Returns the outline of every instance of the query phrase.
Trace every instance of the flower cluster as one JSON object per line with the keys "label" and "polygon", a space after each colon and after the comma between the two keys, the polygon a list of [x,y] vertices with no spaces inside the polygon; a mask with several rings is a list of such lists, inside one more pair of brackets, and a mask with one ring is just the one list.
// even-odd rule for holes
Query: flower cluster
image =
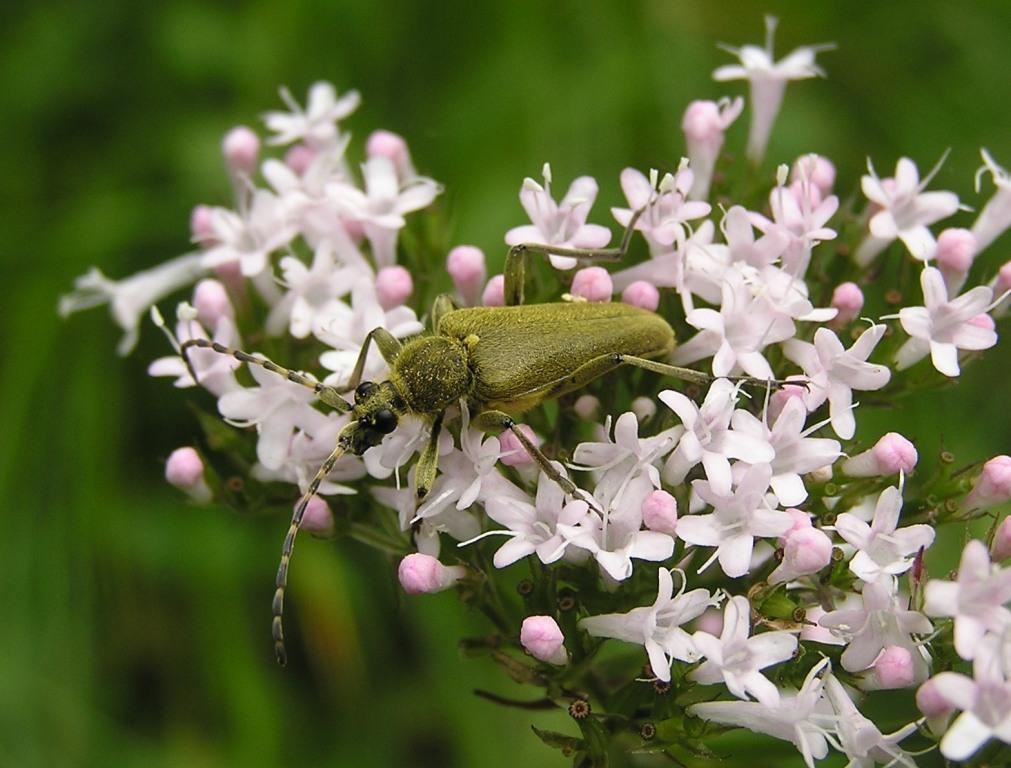
{"label": "flower cluster", "polygon": [[[734,725],[794,743],[809,767],[835,749],[858,765],[916,765],[903,743],[922,723],[913,717],[886,734],[858,711],[856,702],[880,689],[908,689],[947,759],[965,760],[989,740],[1011,741],[1011,573],[994,562],[1011,555],[1011,524],[991,511],[1011,498],[1011,459],[1003,455],[953,474],[947,463],[925,468],[913,443],[901,434],[856,437],[861,400],[884,402],[898,393],[947,383],[997,340],[996,321],[1008,310],[1011,267],[974,262],[1011,222],[1008,176],[984,150],[985,168],[998,188],[970,229],[936,229],[963,206],[952,191],[931,191],[911,158],[898,159],[893,177],[863,176],[864,211],[841,213],[831,160],[807,153],[778,168],[762,198],[742,199],[718,168],[725,132],[745,108],[741,97],[688,105],[684,118],[686,157],[670,173],[626,168],[618,181],[628,204],[611,210],[617,226],[641,237],[612,272],[593,262],[594,252],[612,243],[611,228],[589,222],[599,185],[584,175],[556,202],[551,167],[521,184],[520,201],[530,220],[504,233],[505,245],[539,244],[565,288],[537,296],[545,301],[622,302],[661,314],[683,340],[657,370],[693,367],[687,391],[655,372],[588,382],[585,392],[566,395],[552,412],[530,410],[521,428],[494,436],[474,427],[485,403],[475,395],[438,414],[409,409],[375,446],[339,457],[301,514],[302,527],[321,536],[343,530],[401,556],[399,580],[410,595],[454,589],[488,615],[504,639],[536,662],[508,661],[559,700],[585,686],[605,714],[617,705],[667,750]],[[417,173],[404,139],[383,130],[371,134],[359,169],[346,158],[350,137],[340,126],[360,100],[319,82],[303,107],[282,89],[287,111],[266,113],[267,145],[285,147],[284,156],[262,159],[260,136],[245,126],[228,132],[222,150],[235,192],[233,208],[198,206],[192,216],[193,253],[118,282],[93,269],[59,305],[63,313],[107,302],[125,334],[119,351],[134,347],[143,317],[156,303],[195,282],[191,299],[179,305],[174,332],[153,314],[175,349],[149,372],[210,393],[222,418],[248,433],[252,476],[264,504],[287,508],[307,488],[352,417],[319,406],[312,375],[285,376],[206,347],[179,351],[190,338],[243,349],[243,338],[287,352],[292,370],[329,370],[318,383],[342,391],[388,378],[390,362],[368,346],[376,328],[403,340],[423,332],[411,274],[431,267],[432,252],[421,236],[400,234],[440,194],[439,184]],[[731,49],[741,62],[715,71],[716,80],[746,78],[750,85],[749,159],[760,164],[788,81],[820,75],[814,45],[773,61],[771,21],[766,46]],[[198,447],[183,447],[169,458],[165,477],[199,503],[233,501],[221,475],[241,463]],[[489,276],[481,249],[461,244],[444,256],[458,306],[499,306],[507,300],[505,275]],[[941,524],[991,516],[990,544],[969,540],[953,580],[926,580],[924,560]],[[585,675],[606,637],[642,646],[649,667],[588,685],[580,676],[555,684],[573,658]],[[898,261],[919,275],[920,292],[886,300],[877,275]],[[518,603],[502,594],[498,572],[526,559],[535,566]],[[610,721],[592,719],[581,698],[578,750],[593,753]],[[439,464],[430,490],[419,500],[415,453]],[[621,353],[622,327],[614,325],[615,353]],[[656,705],[673,684],[680,695]]]}

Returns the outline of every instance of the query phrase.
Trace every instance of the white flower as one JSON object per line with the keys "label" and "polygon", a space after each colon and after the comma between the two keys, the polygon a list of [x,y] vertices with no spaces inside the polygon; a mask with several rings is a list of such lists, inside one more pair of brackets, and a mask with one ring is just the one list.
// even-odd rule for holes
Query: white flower
{"label": "white flower", "polygon": [[790,240],[783,256],[784,267],[796,277],[803,276],[807,268],[813,247],[824,241],[835,239],[837,232],[825,225],[838,210],[839,200],[834,194],[817,201],[811,197],[820,194],[809,182],[801,181],[801,199],[789,188],[781,183],[771,191],[769,201],[773,218],[772,222],[758,212],[751,215],[752,221],[758,229],[767,235],[777,230],[786,233]]}
{"label": "white flower", "polygon": [[135,347],[139,334],[140,318],[160,299],[193,282],[206,271],[203,264],[204,254],[197,253],[182,256],[119,281],[109,280],[99,269],[94,268],[76,279],[74,292],[60,297],[58,312],[63,318],[74,312],[109,303],[113,317],[125,333],[117,347],[119,355],[126,355]]}
{"label": "white flower", "polygon": [[985,205],[979,214],[971,230],[976,240],[978,254],[1011,226],[1011,177],[1006,170],[997,164],[986,149],[981,149],[981,154],[984,164],[976,173],[976,189],[978,193],[980,179],[983,173],[989,171],[996,190],[993,196]]}
{"label": "white flower", "polygon": [[885,333],[886,327],[880,324],[869,327],[846,351],[833,331],[822,327],[816,331],[813,344],[790,338],[783,346],[787,357],[802,368],[808,380],[804,399],[809,410],[813,410],[828,399],[832,426],[838,436],[849,440],[855,432],[855,419],[852,413],[852,390],[876,390],[885,386],[890,378],[890,370],[885,366],[865,362]]}
{"label": "white flower", "polygon": [[[606,442],[580,443],[573,452],[573,469],[592,470],[601,473],[593,494],[603,509],[611,509],[613,504],[620,500],[631,485],[643,486],[643,497],[654,489],[660,488],[660,473],[655,463],[673,449],[683,430],[677,427],[666,430],[655,436],[644,438],[638,438],[638,421],[634,412],[626,412],[617,419],[614,428],[614,440]],[[609,430],[605,425],[605,437]]]}
{"label": "white flower", "polygon": [[719,311],[707,308],[691,310],[685,318],[688,323],[701,330],[698,334],[675,349],[671,359],[677,364],[684,365],[712,355],[712,373],[717,377],[727,376],[741,370],[758,379],[774,379],[773,371],[761,351],[768,345],[791,338],[797,329],[789,315],[781,311],[762,293],[755,293],[738,270],[732,269],[725,272],[722,290],[721,307]]}
{"label": "white flower", "polygon": [[717,548],[714,557],[719,559],[720,566],[726,575],[735,578],[746,574],[750,567],[755,537],[776,537],[784,534],[793,526],[793,519],[789,513],[769,507],[766,498],[772,471],[768,464],[757,464],[748,468],[741,478],[736,490],[727,494],[718,493],[710,482],[699,480],[692,482],[693,491],[700,499],[713,507],[713,513],[704,515],[694,514],[678,518],[677,535],[690,544]]}
{"label": "white flower", "polygon": [[[585,176],[575,179],[561,202],[557,204],[551,196],[551,172],[549,164],[544,165],[544,187],[529,177],[525,178],[520,193],[520,202],[533,224],[513,228],[508,231],[505,237],[506,244],[513,246],[525,243],[533,243],[570,248],[602,248],[610,241],[611,231],[605,227],[593,224],[585,224],[598,192],[597,182],[591,177]],[[550,260],[555,269],[572,269],[577,263],[576,259],[566,256],[551,255]]]}
{"label": "white flower", "polygon": [[995,737],[1007,744],[1011,744],[1011,680],[1007,680],[1007,670],[1003,666],[999,651],[993,644],[982,644],[973,664],[974,679],[952,672],[942,672],[933,678],[939,691],[957,708],[964,711],[948,729],[941,741],[940,748],[943,755],[950,760],[962,761],[968,759],[988,740]]}
{"label": "white flower", "polygon": [[756,269],[760,269],[773,263],[782,256],[792,238],[789,232],[783,228],[774,226],[762,230],[764,235],[756,241],[754,234],[754,227],[751,213],[744,206],[736,205],[729,209],[720,224],[729,252],[731,262],[742,262]]}
{"label": "white flower", "polygon": [[[148,366],[148,374],[152,376],[176,376],[175,386],[181,388],[193,387],[198,383],[217,397],[240,387],[233,373],[241,364],[235,357],[209,349],[193,348],[186,350],[190,362],[199,382],[194,381],[181,355],[169,356],[157,359]],[[229,316],[223,315],[218,320],[213,340],[225,346],[235,348],[239,346],[239,337],[233,321]],[[180,318],[177,327],[176,342],[182,342],[194,338],[208,339],[207,334],[201,325],[195,320]]]}
{"label": "white flower", "polygon": [[883,573],[876,581],[864,584],[862,595],[863,608],[838,610],[827,613],[820,618],[819,623],[847,641],[848,645],[841,658],[842,668],[849,672],[859,672],[872,666],[883,649],[893,645],[902,647],[909,651],[913,660],[915,681],[927,679],[928,664],[917,642],[912,639],[911,634],[926,635],[932,631],[932,624],[922,613],[908,610],[907,602],[897,595],[894,577]]}
{"label": "white flower", "polygon": [[578,625],[592,636],[613,638],[645,646],[654,676],[669,683],[672,658],[691,663],[698,659],[691,637],[681,626],[704,613],[710,607],[718,605],[718,601],[705,589],[696,589],[686,593],[684,575],[678,593],[674,595],[672,572],[663,568],[659,570],[658,596],[652,606],[636,608],[625,614],[607,614],[582,619]]}
{"label": "white flower", "polygon": [[959,297],[949,300],[943,276],[936,267],[924,267],[920,280],[926,306],[902,308],[898,315],[902,327],[912,337],[896,353],[897,368],[901,370],[909,367],[929,353],[934,367],[945,376],[954,377],[959,375],[958,349],[981,350],[995,346],[998,336],[992,328],[974,324],[971,319],[988,310],[993,298],[993,290],[985,286],[974,287]]}
{"label": "white flower", "polygon": [[813,667],[806,677],[801,689],[795,694],[781,693],[777,704],[770,706],[760,702],[744,701],[729,701],[710,702],[692,705],[687,709],[691,714],[705,720],[726,725],[741,726],[753,732],[769,735],[793,743],[801,753],[807,768],[814,768],[814,761],[824,758],[828,753],[829,739],[834,736],[824,723],[834,724],[835,720],[823,695],[823,680],[818,675],[829,666],[829,660],[825,659]]}
{"label": "white flower", "polygon": [[399,179],[393,160],[383,155],[376,155],[369,158],[362,167],[365,186],[364,192],[346,183],[338,182],[327,187],[327,195],[344,215],[359,222],[372,247],[372,254],[377,268],[393,265],[396,261],[396,243],[399,231],[406,223],[404,215],[428,206],[441,191],[441,187],[432,179],[418,176],[406,181]]}
{"label": "white flower", "polygon": [[636,210],[645,209],[637,221],[635,228],[643,233],[649,244],[651,253],[661,253],[672,247],[683,248],[689,227],[688,222],[709,215],[711,208],[708,203],[686,200],[693,183],[693,173],[691,168],[683,166],[676,174],[665,174],[657,185],[655,170],[649,178],[634,168],[624,168],[620,177],[621,185],[630,208],[611,208],[612,214],[621,225],[627,226]]}
{"label": "white flower", "polygon": [[590,552],[608,577],[617,582],[629,578],[633,571],[632,558],[658,562],[666,561],[673,555],[674,539],[666,533],[642,529],[641,502],[647,494],[638,495],[639,502],[620,507],[613,513],[606,513],[603,517],[594,510],[582,519],[573,534],[571,543]]}
{"label": "white flower", "polygon": [[680,484],[691,469],[701,462],[714,491],[720,494],[729,493],[732,481],[730,458],[738,459],[754,464],[771,462],[776,454],[766,440],[730,429],[738,390],[728,379],[718,379],[711,386],[701,407],[682,394],[669,389],[659,393],[659,399],[679,416],[685,428],[675,450],[668,458],[663,470],[663,479],[674,485]]}
{"label": "white flower", "polygon": [[915,525],[896,530],[902,505],[901,491],[895,487],[888,487],[880,494],[870,526],[855,515],[847,513],[839,514],[835,524],[835,529],[843,539],[857,550],[849,565],[851,571],[866,582],[873,582],[882,574],[898,575],[912,568],[914,555],[921,549],[928,547],[933,543],[935,532],[931,526],[924,524]]}
{"label": "white flower", "polygon": [[[258,386],[230,391],[221,396],[218,401],[219,413],[236,426],[256,425],[259,436],[257,444],[257,456],[261,464],[269,470],[275,470],[281,467],[288,457],[291,440],[295,430],[300,429],[313,434],[327,423],[327,416],[310,406],[316,395],[312,390],[289,381],[285,378],[255,365],[247,365]],[[334,448],[335,440],[330,442],[330,449],[324,453],[323,458]]]}
{"label": "white flower", "polygon": [[784,506],[794,506],[803,502],[809,495],[800,476],[831,465],[842,454],[839,441],[825,438],[809,438],[809,434],[824,425],[816,424],[805,431],[804,426],[807,414],[804,404],[799,398],[789,398],[771,428],[749,412],[739,409],[734,413],[731,424],[736,432],[750,435],[769,444],[774,450],[775,456],[771,463],[773,473],[770,484],[780,504]]}
{"label": "white flower", "polygon": [[944,161],[943,157],[940,161],[921,183],[916,165],[909,157],[898,160],[894,179],[880,179],[868,159],[869,175],[863,176],[861,182],[864,195],[880,209],[871,218],[869,223],[870,235],[861,245],[856,254],[857,263],[865,267],[889,244],[897,238],[901,239],[913,257],[922,261],[931,260],[936,249],[936,241],[928,226],[955,213],[960,205],[957,195],[949,191],[923,192]]}
{"label": "white flower", "polygon": [[880,763],[890,766],[901,766],[905,768],[916,768],[916,761],[896,744],[916,731],[918,726],[915,721],[888,735],[883,735],[873,722],[860,713],[845,689],[834,675],[828,673],[824,678],[826,695],[837,715],[836,728],[840,747],[849,759],[848,768],[872,768]]}
{"label": "white flower", "polygon": [[542,563],[548,564],[557,561],[565,555],[572,538],[576,534],[575,526],[588,515],[588,504],[581,500],[566,501],[564,493],[559,486],[542,472],[539,476],[535,503],[530,504],[528,499],[517,496],[497,495],[488,498],[484,506],[488,517],[499,524],[506,526],[506,530],[497,532],[511,537],[495,554],[493,562],[496,568],[503,568],[535,552]]}
{"label": "white flower", "polygon": [[1005,605],[1011,598],[1011,568],[1002,569],[992,565],[986,546],[978,540],[970,540],[963,550],[956,581],[930,580],[926,585],[924,611],[931,616],[954,617],[954,648],[963,659],[973,659],[986,632],[1002,634],[1011,628],[1011,613]]}
{"label": "white flower", "polygon": [[268,268],[270,254],[288,244],[299,232],[291,220],[289,208],[285,200],[265,190],[260,189],[253,191],[248,204],[243,204],[239,213],[220,207],[211,209],[210,220],[215,245],[203,254],[203,266],[209,268],[238,263],[244,277],[256,277]]}
{"label": "white flower", "polygon": [[689,678],[704,685],[724,682],[732,694],[746,700],[749,693],[762,704],[773,707],[779,703],[779,692],[773,683],[760,673],[761,669],[791,658],[797,647],[797,637],[785,631],[766,632],[750,638],[750,604],[746,597],[739,595],[730,599],[725,607],[722,633],[719,638],[705,632],[694,632],[692,640],[698,652],[706,658],[706,662],[690,673]]}
{"label": "white flower", "polygon": [[356,110],[360,102],[360,94],[356,91],[350,91],[338,99],[336,90],[332,84],[319,81],[310,87],[306,109],[302,109],[285,86],[280,89],[281,98],[289,108],[290,112],[272,111],[264,114],[264,121],[268,129],[277,134],[267,142],[276,146],[302,140],[312,149],[328,148],[337,142],[340,135],[336,124]]}
{"label": "white flower", "polygon": [[777,62],[773,58],[773,39],[777,20],[771,16],[766,16],[766,43],[764,48],[746,44],[739,49],[726,46],[720,46],[740,58],[740,64],[722,66],[713,72],[714,79],[718,81],[746,78],[749,82],[752,113],[747,152],[749,159],[756,164],[760,163],[764,155],[774,121],[779,111],[787,81],[822,76],[823,72],[815,63],[815,56],[818,51],[834,47],[830,45],[805,46],[798,48]]}

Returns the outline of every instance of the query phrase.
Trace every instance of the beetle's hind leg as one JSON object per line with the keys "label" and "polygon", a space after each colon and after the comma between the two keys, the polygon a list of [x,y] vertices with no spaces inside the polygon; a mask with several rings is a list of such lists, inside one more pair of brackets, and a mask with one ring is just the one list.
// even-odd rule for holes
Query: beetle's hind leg
{"label": "beetle's hind leg", "polygon": [[180,347],[180,353],[195,383],[199,381],[188,355],[189,350],[194,347],[211,350],[220,354],[229,355],[244,363],[259,366],[271,372],[286,378],[292,382],[313,390],[322,402],[343,414],[352,408],[340,395],[340,390],[320,382],[299,372],[283,367],[264,357],[258,357],[243,351],[201,338],[193,338],[183,342]]}
{"label": "beetle's hind leg", "polygon": [[528,254],[537,254],[545,256],[555,255],[604,261],[617,261],[625,256],[637,222],[648,206],[645,206],[634,211],[624,231],[620,244],[616,247],[595,249],[563,247],[534,243],[523,243],[511,247],[506,258],[504,273],[504,301],[507,306],[521,305],[523,301],[526,265]]}

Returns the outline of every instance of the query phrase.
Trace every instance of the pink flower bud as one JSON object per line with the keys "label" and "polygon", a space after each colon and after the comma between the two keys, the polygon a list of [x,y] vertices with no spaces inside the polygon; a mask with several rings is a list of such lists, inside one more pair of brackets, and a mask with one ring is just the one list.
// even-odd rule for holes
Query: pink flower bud
{"label": "pink flower bud", "polygon": [[199,322],[207,328],[214,329],[221,317],[234,317],[234,310],[231,304],[227,291],[221,282],[211,279],[203,279],[194,287],[193,304],[197,312]]}
{"label": "pink flower bud", "polygon": [[926,681],[918,688],[915,698],[918,709],[928,718],[933,718],[953,712],[956,707],[942,694],[941,687],[935,679],[931,678]]}
{"label": "pink flower bud", "polygon": [[475,306],[480,298],[481,290],[487,275],[486,269],[485,256],[478,247],[466,245],[461,245],[452,249],[447,256],[447,270],[458,292],[467,306]]}
{"label": "pink flower bud", "polygon": [[482,299],[483,306],[504,306],[504,276],[500,274],[492,277],[488,282],[483,292]]}
{"label": "pink flower bud", "polygon": [[601,267],[588,267],[575,272],[570,290],[572,295],[593,302],[610,302],[614,289],[612,279],[608,271]]}
{"label": "pink flower bud", "polygon": [[850,282],[844,282],[836,287],[832,295],[831,306],[839,310],[837,315],[831,322],[837,327],[846,325],[858,317],[864,305],[864,296],[862,291],[856,283]]}
{"label": "pink flower bud", "polygon": [[707,199],[716,162],[724,142],[725,131],[743,110],[743,99],[739,97],[732,101],[715,102],[706,100],[697,100],[690,103],[686,109],[682,121],[682,129],[686,138],[687,151],[693,176],[689,197],[694,200]]}
{"label": "pink flower bud", "polygon": [[995,533],[991,548],[991,553],[994,560],[1004,560],[1011,557],[1011,516],[1005,518],[998,527]]}
{"label": "pink flower bud", "polygon": [[285,163],[296,175],[303,176],[317,155],[312,149],[304,144],[294,144],[286,153],[284,159]]}
{"label": "pink flower bud", "polygon": [[887,476],[900,472],[909,473],[915,466],[918,460],[918,455],[914,445],[899,433],[891,432],[883,436],[879,440],[871,449],[848,459],[842,465],[843,472],[851,477]]}
{"label": "pink flower bud", "polygon": [[1005,502],[1011,499],[1011,457],[1004,455],[999,455],[986,462],[971,491],[964,502],[963,508],[967,510],[975,510],[988,508]]}
{"label": "pink flower bud", "polygon": [[585,421],[594,421],[600,407],[600,402],[598,398],[592,395],[584,394],[577,399],[574,405],[574,409],[578,417]]}
{"label": "pink flower bud", "polygon": [[398,576],[401,586],[407,594],[435,593],[448,589],[466,575],[466,568],[462,566],[445,566],[438,560],[432,556],[420,553],[415,553],[407,556],[401,561],[398,570]]}
{"label": "pink flower bud", "polygon": [[413,291],[413,280],[408,270],[401,266],[395,265],[380,269],[376,278],[376,290],[378,300],[383,309],[388,310],[401,305],[409,298]]}
{"label": "pink flower bud", "polygon": [[803,399],[807,391],[805,386],[786,383],[781,387],[773,392],[770,397],[768,409],[768,415],[770,423],[774,423],[782,412],[786,404],[790,399],[797,398]]}
{"label": "pink flower bud", "polygon": [[656,311],[659,305],[660,299],[660,294],[658,289],[653,284],[642,280],[632,282],[626,287],[622,293],[622,302],[645,309],[652,312]]}
{"label": "pink flower bud", "polygon": [[996,281],[994,285],[994,290],[995,296],[999,296],[1011,289],[1011,260],[999,269]]}
{"label": "pink flower bud", "polygon": [[260,140],[254,131],[245,126],[237,126],[229,131],[225,136],[222,143],[222,151],[228,167],[233,173],[245,175],[252,175],[256,168],[260,150]]}
{"label": "pink flower bud", "polygon": [[214,228],[212,222],[212,210],[210,206],[201,204],[194,207],[191,212],[190,221],[191,239],[195,242],[206,248],[211,247],[217,244]]}
{"label": "pink flower bud", "polygon": [[335,526],[332,512],[327,502],[318,495],[314,495],[308,502],[302,519],[300,528],[318,537],[327,537],[333,534]]}
{"label": "pink flower bud", "polygon": [[812,527],[811,519],[809,514],[797,508],[789,508],[785,510],[793,519],[793,527],[780,538],[781,543],[785,544],[787,536],[796,531]]}
{"label": "pink flower bud", "polygon": [[791,181],[795,182],[805,179],[813,186],[818,189],[822,197],[829,195],[833,188],[836,176],[836,170],[833,163],[825,157],[815,154],[808,154],[797,159],[792,167]]}
{"label": "pink flower bud", "polygon": [[791,581],[801,576],[816,573],[829,564],[832,553],[832,544],[830,538],[822,531],[812,526],[805,526],[791,531],[784,537],[783,560],[777,568],[770,574],[769,582],[773,584]]}
{"label": "pink flower bud", "polygon": [[644,524],[650,530],[671,535],[675,534],[677,519],[677,503],[675,498],[668,492],[661,490],[655,490],[646,497],[642,503],[641,510]]}
{"label": "pink flower bud", "polygon": [[391,160],[401,182],[417,176],[406,141],[398,134],[385,130],[376,130],[369,136],[366,146],[366,152],[369,157],[382,156]]}
{"label": "pink flower bud", "polygon": [[520,641],[524,648],[535,658],[541,661],[557,665],[567,664],[568,658],[564,645],[564,636],[556,621],[551,616],[528,616],[522,623],[520,635]]}
{"label": "pink flower bud", "polygon": [[702,100],[691,101],[686,109],[682,121],[682,129],[687,139],[696,142],[723,143],[724,125],[720,117],[718,105],[714,101]]}
{"label": "pink flower bud", "polygon": [[[499,436],[500,447],[503,454],[500,459],[501,463],[508,466],[517,466],[527,464],[533,461],[517,437],[511,431],[507,430]],[[530,441],[536,445],[540,446],[540,441],[530,426],[520,423],[519,428]]]}
{"label": "pink flower bud", "polygon": [[885,648],[874,663],[874,671],[876,679],[882,688],[891,689],[904,688],[913,684],[915,677],[914,667],[911,652],[905,647],[893,645]]}
{"label": "pink flower bud", "polygon": [[166,480],[174,486],[184,491],[197,502],[205,503],[211,500],[212,494],[204,478],[204,465],[202,459],[193,447],[181,447],[172,452],[166,461],[165,474]]}
{"label": "pink flower bud", "polygon": [[974,260],[977,250],[977,246],[975,237],[970,230],[962,228],[947,228],[938,235],[935,257],[938,266],[942,272],[952,272],[963,273],[968,272]]}

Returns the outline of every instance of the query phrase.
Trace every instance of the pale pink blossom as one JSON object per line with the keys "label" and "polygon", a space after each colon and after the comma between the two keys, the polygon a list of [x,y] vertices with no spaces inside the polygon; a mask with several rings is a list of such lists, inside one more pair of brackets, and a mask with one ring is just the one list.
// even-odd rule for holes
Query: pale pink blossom
{"label": "pale pink blossom", "polygon": [[976,190],[979,191],[980,179],[984,173],[989,172],[996,189],[994,194],[984,206],[973,225],[972,232],[975,237],[978,251],[982,251],[1011,226],[1011,177],[1006,170],[997,164],[986,149],[980,150],[984,165],[976,172]]}
{"label": "pale pink blossom", "polygon": [[808,182],[816,188],[823,198],[831,194],[836,178],[836,170],[834,164],[826,157],[813,153],[809,153],[798,158],[794,163],[791,169],[790,179],[791,185],[801,182]]}
{"label": "pale pink blossom", "polygon": [[1007,744],[1011,744],[1011,682],[1002,663],[1001,654],[990,645],[984,644],[975,659],[973,666],[973,679],[954,672],[942,672],[933,678],[938,689],[951,704],[962,712],[951,725],[940,742],[940,751],[948,760],[962,761],[972,757],[990,738],[996,738]]}
{"label": "pale pink blossom", "polygon": [[[859,712],[845,688],[834,675],[828,673],[825,677],[825,693],[835,713],[835,732],[838,737],[838,747],[849,759],[848,768],[872,768],[879,764],[904,768],[916,768],[917,764],[911,754],[898,747],[898,743],[917,731],[918,723],[910,723],[890,734],[882,734],[875,724]],[[899,648],[904,653],[907,649]]]}
{"label": "pale pink blossom", "polygon": [[306,108],[301,108],[286,87],[279,90],[281,98],[289,108],[290,112],[272,111],[264,114],[264,121],[268,129],[276,134],[267,143],[275,145],[286,145],[300,140],[314,150],[328,149],[339,141],[340,135],[337,124],[356,110],[360,102],[360,94],[356,91],[350,91],[338,99],[336,90],[330,83],[318,82],[310,86]]}
{"label": "pale pink blossom", "polygon": [[686,140],[687,152],[693,174],[693,182],[688,193],[688,197],[695,200],[705,200],[708,196],[715,166],[724,142],[724,133],[743,111],[744,101],[741,96],[734,99],[724,98],[717,102],[706,100],[697,100],[690,103],[684,113],[681,126]]}
{"label": "pale pink blossom", "polygon": [[366,143],[366,153],[369,157],[376,156],[384,156],[393,162],[394,167],[401,182],[409,182],[418,176],[412,160],[406,140],[399,135],[387,130],[376,130],[370,134]]}
{"label": "pale pink blossom", "polygon": [[[564,248],[603,248],[610,241],[611,233],[606,227],[585,223],[598,193],[597,183],[592,177],[584,176],[574,180],[560,203],[556,203],[551,194],[551,168],[546,163],[543,170],[544,186],[528,177],[524,180],[520,193],[520,202],[533,224],[510,228],[505,237],[506,244],[513,246],[526,243],[558,246]],[[556,269],[565,270],[574,268],[578,261],[570,256],[550,255],[550,261]]]}
{"label": "pale pink blossom", "polygon": [[628,202],[629,208],[612,208],[611,213],[620,224],[627,226],[636,210],[645,209],[636,222],[635,229],[641,231],[649,244],[652,256],[663,253],[672,247],[682,249],[690,230],[690,222],[708,215],[711,209],[708,203],[688,200],[688,195],[693,183],[693,170],[682,161],[682,165],[675,174],[666,173],[658,182],[655,170],[649,177],[634,168],[627,168],[622,171],[620,178],[622,189]]}
{"label": "pale pink blossom", "polygon": [[929,354],[934,367],[945,376],[956,377],[960,373],[958,350],[983,350],[996,345],[997,335],[993,330],[970,323],[974,317],[990,308],[993,297],[993,291],[985,286],[978,286],[955,298],[949,299],[943,275],[936,267],[924,267],[920,280],[924,298],[924,306],[902,308],[897,315],[903,328],[911,337],[895,355],[898,370],[906,369]]}

